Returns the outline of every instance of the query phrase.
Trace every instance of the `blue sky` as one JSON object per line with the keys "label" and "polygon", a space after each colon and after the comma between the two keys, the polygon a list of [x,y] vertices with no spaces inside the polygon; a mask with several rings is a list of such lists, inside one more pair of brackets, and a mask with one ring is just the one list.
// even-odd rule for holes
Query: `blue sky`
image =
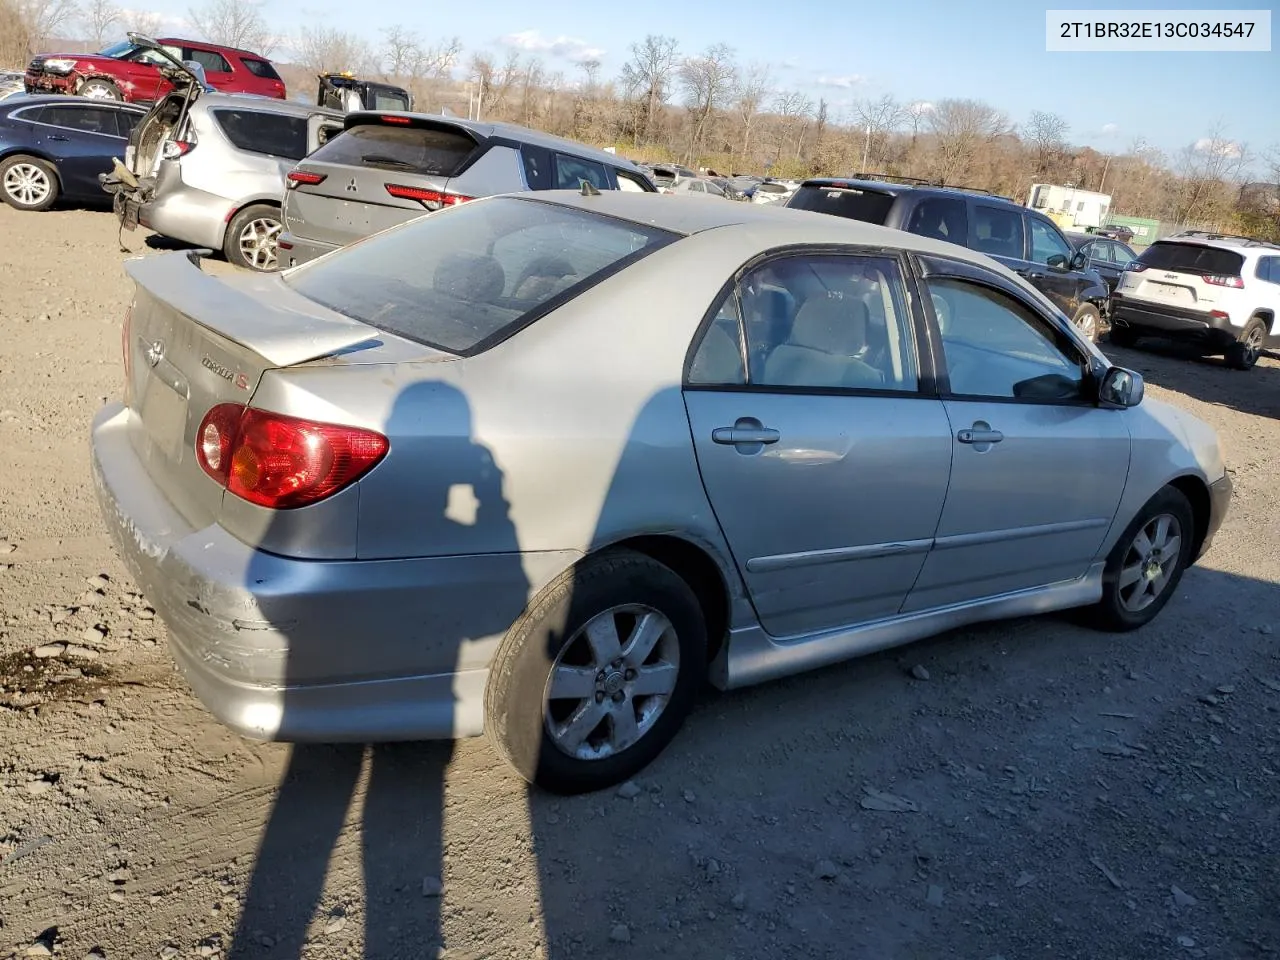
{"label": "blue sky", "polygon": [[[650,32],[674,36],[688,54],[722,41],[734,48],[741,63],[770,62],[777,86],[827,98],[838,116],[851,100],[890,94],[906,102],[962,97],[985,100],[1022,124],[1034,109],[1057,113],[1070,123],[1069,140],[1108,152],[1125,151],[1138,137],[1172,155],[1221,126],[1224,138],[1245,144],[1254,154],[1280,142],[1280,43],[1268,53],[1050,53],[1045,50],[1045,9],[1133,9],[1137,2],[987,0],[980,6],[943,0],[899,0],[884,5],[812,0],[790,5],[745,0],[728,6],[701,4],[610,6],[571,0],[533,5],[526,0],[487,0],[478,4],[422,4],[409,0],[382,0],[366,8],[368,20],[352,29],[375,42],[382,27],[396,22],[416,30],[427,40],[457,35],[468,50],[521,48],[571,77],[579,74],[576,61],[598,57],[605,75],[614,75],[628,57],[628,45]],[[270,0],[261,7],[272,28],[285,35],[301,17],[331,25],[352,21],[350,5],[322,0]],[[1163,1],[1151,9],[1238,9],[1251,4]],[[134,6],[162,9],[154,0],[135,0]]]}

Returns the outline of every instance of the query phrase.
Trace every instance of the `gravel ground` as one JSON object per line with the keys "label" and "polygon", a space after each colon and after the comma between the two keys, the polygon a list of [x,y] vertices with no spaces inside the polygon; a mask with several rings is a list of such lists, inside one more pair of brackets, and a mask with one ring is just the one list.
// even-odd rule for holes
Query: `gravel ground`
{"label": "gravel ground", "polygon": [[1154,625],[1124,638],[1084,631],[1065,618],[1029,619],[971,629],[822,672],[703,702],[674,746],[632,788],[569,800],[529,794],[482,741],[365,749],[250,744],[208,717],[169,663],[163,627],[124,573],[99,523],[87,469],[87,422],[121,384],[119,325],[129,296],[111,216],[81,209],[26,216],[0,209],[0,576],[0,955],[85,957],[532,958],[620,957],[1063,958],[1265,957],[1280,953],[1280,554],[1275,506],[1280,485],[1280,363],[1269,358],[1249,375],[1176,355],[1112,351],[1148,376],[1151,393],[1203,416],[1221,432],[1237,495],[1215,546]]}

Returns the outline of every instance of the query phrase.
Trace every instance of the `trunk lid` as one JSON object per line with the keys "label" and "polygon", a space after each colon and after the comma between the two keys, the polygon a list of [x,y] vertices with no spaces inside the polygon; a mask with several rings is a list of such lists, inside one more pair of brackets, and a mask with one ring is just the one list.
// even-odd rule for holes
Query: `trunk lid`
{"label": "trunk lid", "polygon": [[[250,284],[235,286],[202,272],[197,254],[174,253],[127,260],[126,271],[136,285],[136,294],[123,330],[126,376],[125,401],[132,411],[131,441],[152,478],[177,510],[193,525],[202,526],[217,520],[224,491],[202,471],[194,456],[197,431],[206,412],[220,402],[249,403],[264,371],[326,357],[378,337],[378,331],[294,295],[263,296]],[[259,285],[279,280],[267,277]]]}

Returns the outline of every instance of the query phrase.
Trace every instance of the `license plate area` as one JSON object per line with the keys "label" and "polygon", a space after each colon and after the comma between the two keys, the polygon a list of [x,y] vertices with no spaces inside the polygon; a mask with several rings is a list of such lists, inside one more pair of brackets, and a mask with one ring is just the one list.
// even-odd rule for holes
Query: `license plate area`
{"label": "license plate area", "polygon": [[189,394],[189,387],[185,379],[172,364],[162,360],[148,372],[138,410],[147,434],[154,446],[172,463],[180,463],[184,456]]}
{"label": "license plate area", "polygon": [[1170,303],[1182,303],[1189,304],[1194,303],[1195,298],[1193,292],[1189,288],[1175,284],[1165,283],[1157,281],[1148,281],[1146,293]]}

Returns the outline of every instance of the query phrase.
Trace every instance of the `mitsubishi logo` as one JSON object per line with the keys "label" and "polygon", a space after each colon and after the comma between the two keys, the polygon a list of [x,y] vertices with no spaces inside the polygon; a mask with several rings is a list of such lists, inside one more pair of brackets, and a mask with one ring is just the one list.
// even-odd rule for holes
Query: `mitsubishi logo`
{"label": "mitsubishi logo", "polygon": [[357,192],[358,188],[357,182],[356,178],[352,178],[346,186],[346,190],[350,192]]}
{"label": "mitsubishi logo", "polygon": [[145,355],[148,363],[151,367],[155,367],[164,357],[165,351],[165,346],[162,340],[156,340],[147,346]]}

